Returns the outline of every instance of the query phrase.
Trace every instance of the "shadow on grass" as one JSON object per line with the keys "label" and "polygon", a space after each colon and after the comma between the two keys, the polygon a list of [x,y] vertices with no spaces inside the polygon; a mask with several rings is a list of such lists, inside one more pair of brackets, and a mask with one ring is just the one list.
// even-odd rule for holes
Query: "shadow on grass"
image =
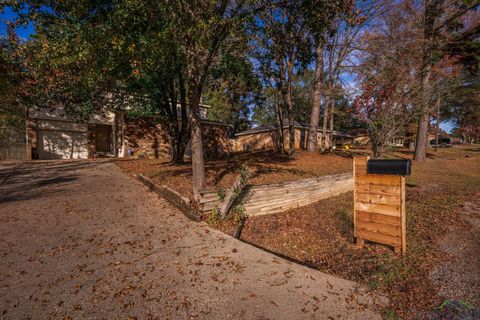
{"label": "shadow on grass", "polygon": [[[284,165],[293,160],[287,156],[268,151],[261,151],[259,152],[244,154],[238,154],[229,159],[221,160],[210,160],[205,162],[205,170],[207,173],[214,173],[215,179],[211,182],[215,185],[219,183],[225,176],[236,173],[241,164],[245,163],[255,168],[255,172],[250,178],[254,178],[266,173],[279,172],[287,172],[295,174],[301,173],[303,171],[297,169],[275,168],[271,168],[272,165]],[[184,164],[176,165],[166,162],[149,164],[151,166],[165,165],[171,167],[159,171],[151,176],[152,178],[171,177],[175,178],[177,177],[190,176],[192,173],[190,162],[185,162]]]}

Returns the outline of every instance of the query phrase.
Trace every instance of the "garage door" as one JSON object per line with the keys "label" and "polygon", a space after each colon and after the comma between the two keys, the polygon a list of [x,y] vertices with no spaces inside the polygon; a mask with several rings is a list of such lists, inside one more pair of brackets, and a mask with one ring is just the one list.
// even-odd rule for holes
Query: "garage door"
{"label": "garage door", "polygon": [[55,131],[53,130],[39,130],[38,141],[38,155],[40,159],[72,159],[87,158],[88,156],[87,141],[87,134],[82,132]]}
{"label": "garage door", "polygon": [[38,120],[38,157],[41,159],[73,159],[88,158],[87,129],[87,125],[84,123],[77,123],[69,121],[45,120]]}

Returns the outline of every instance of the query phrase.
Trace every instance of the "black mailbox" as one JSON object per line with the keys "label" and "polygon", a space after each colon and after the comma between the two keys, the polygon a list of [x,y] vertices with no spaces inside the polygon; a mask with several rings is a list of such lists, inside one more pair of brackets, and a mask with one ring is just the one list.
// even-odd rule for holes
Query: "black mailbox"
{"label": "black mailbox", "polygon": [[373,160],[368,160],[367,165],[367,174],[375,174],[396,175],[407,176],[411,174],[411,160],[407,160],[403,159],[400,160],[394,159],[381,160],[377,159],[371,159]]}

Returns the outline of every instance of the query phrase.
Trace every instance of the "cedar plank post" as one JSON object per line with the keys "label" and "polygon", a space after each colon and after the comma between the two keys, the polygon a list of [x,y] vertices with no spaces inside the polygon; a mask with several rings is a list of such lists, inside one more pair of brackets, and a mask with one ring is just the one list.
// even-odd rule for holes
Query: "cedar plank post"
{"label": "cedar plank post", "polygon": [[368,156],[360,156],[358,157],[354,157],[353,160],[353,166],[354,188],[354,237],[356,240],[356,245],[360,248],[364,246],[364,239],[361,238],[357,236],[357,209],[358,211],[357,204],[357,178],[363,173],[358,171],[357,167],[361,165],[366,166],[366,164],[369,158]]}
{"label": "cedar plank post", "polygon": [[401,251],[404,256],[406,253],[406,191],[405,178],[403,175],[400,182],[401,184],[401,192],[400,190],[401,196],[401,244],[402,246]]}

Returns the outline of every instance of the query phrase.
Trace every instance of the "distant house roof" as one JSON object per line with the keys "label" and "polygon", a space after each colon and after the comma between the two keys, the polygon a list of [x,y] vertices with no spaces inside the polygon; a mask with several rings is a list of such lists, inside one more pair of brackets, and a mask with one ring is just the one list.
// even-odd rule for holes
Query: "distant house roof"
{"label": "distant house roof", "polygon": [[[212,106],[201,103],[199,103],[199,107],[207,108],[211,108]],[[180,101],[177,101],[177,107],[180,107],[181,105]],[[187,107],[189,104],[188,100],[186,103]]]}
{"label": "distant house roof", "polygon": [[233,127],[233,125],[217,121],[202,119],[199,121],[203,124],[207,124],[216,125],[222,126]]}
{"label": "distant house roof", "polygon": [[256,133],[266,132],[271,131],[276,129],[275,127],[271,126],[260,126],[253,128],[236,133],[235,136],[239,136],[251,134]]}
{"label": "distant house roof", "polygon": [[[278,127],[273,125],[263,125],[265,126],[260,126],[256,127],[240,132],[236,133],[235,136],[241,136],[246,135],[266,132],[273,131],[278,129]],[[294,123],[294,127],[300,129],[307,129],[310,127],[300,122],[296,121]],[[333,135],[336,136],[347,137],[351,137],[350,135],[343,133],[335,131],[333,131]],[[283,127],[284,129],[288,129],[289,125],[288,120],[284,118],[283,123]],[[318,132],[322,132],[322,128],[318,128]],[[330,133],[330,130],[327,129],[327,132]]]}
{"label": "distant house roof", "polygon": [[352,130],[351,130],[347,133],[350,135],[354,137],[357,137],[369,135],[368,130],[364,128],[357,128]]}

